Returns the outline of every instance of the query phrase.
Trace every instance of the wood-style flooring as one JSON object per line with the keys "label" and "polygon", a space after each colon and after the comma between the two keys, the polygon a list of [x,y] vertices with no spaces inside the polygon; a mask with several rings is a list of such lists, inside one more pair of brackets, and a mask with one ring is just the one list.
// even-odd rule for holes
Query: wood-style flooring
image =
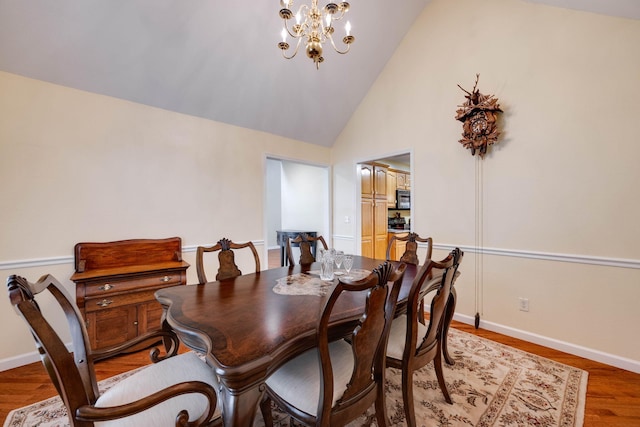
{"label": "wood-style flooring", "polygon": [[[589,372],[584,427],[612,426],[617,427],[640,427],[640,375],[544,347],[482,329],[476,330],[473,326],[454,321],[452,327],[569,365],[580,368]],[[28,365],[0,373],[0,420],[5,420],[9,411],[56,395],[56,391],[40,362]],[[97,375],[99,380],[107,378],[149,363],[148,350],[107,360],[96,363]],[[270,264],[279,265],[279,252],[270,250],[275,254],[270,257]]]}

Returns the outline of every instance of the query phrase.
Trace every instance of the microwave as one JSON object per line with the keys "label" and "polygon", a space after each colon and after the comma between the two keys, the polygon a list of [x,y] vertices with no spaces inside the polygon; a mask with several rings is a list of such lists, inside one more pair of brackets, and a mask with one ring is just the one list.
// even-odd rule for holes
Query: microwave
{"label": "microwave", "polygon": [[411,207],[411,201],[410,190],[403,190],[400,189],[396,190],[396,209],[410,209]]}

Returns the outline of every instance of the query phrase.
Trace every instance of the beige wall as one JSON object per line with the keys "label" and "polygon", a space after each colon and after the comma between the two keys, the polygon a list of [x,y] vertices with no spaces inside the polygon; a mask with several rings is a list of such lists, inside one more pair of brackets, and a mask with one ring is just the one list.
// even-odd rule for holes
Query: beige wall
{"label": "beige wall", "polygon": [[[250,130],[54,85],[0,72],[0,182],[2,186],[0,201],[0,275],[21,274],[33,281],[46,272],[53,272],[75,294],[74,285],[67,280],[73,272],[73,245],[81,241],[108,241],[121,239],[181,236],[184,246],[192,249],[199,244],[212,244],[224,236],[237,241],[255,241],[263,257],[264,225],[264,167],[267,155],[329,166],[329,149]],[[0,362],[34,351],[33,341],[9,304],[5,294],[0,300],[0,341],[13,345],[0,347]],[[197,282],[193,250],[183,254],[192,265],[188,272],[188,283]]]}
{"label": "beige wall", "polygon": [[[341,218],[358,215],[358,201],[354,195],[355,163],[403,151],[412,152],[413,228],[422,235],[431,235],[440,247],[435,256],[444,256],[452,244],[467,248],[461,269],[463,273],[457,285],[459,292],[458,316],[470,320],[478,310],[486,327],[572,348],[636,369],[640,369],[640,341],[635,338],[640,318],[640,225],[638,116],[640,93],[640,22],[510,0],[433,0],[424,10],[337,141],[332,152],[335,175],[335,234],[354,236],[352,249],[357,250],[357,223],[346,224]],[[480,73],[479,91],[497,96],[505,113],[501,116],[503,136],[498,146],[480,164],[459,143],[462,125],[454,119],[457,106],[466,100],[458,84],[471,91],[476,73]],[[518,297],[530,298],[530,312],[518,311]],[[475,246],[482,246],[487,251],[476,264]]]}
{"label": "beige wall", "polygon": [[[635,368],[640,367],[640,343],[635,337],[635,325],[640,323],[636,302],[640,300],[640,212],[637,123],[640,88],[640,22],[542,6],[517,0],[431,0],[331,150],[270,135],[36,81],[0,72],[0,227],[0,275],[18,273],[34,279],[49,271],[66,281],[74,269],[69,261],[74,242],[180,235],[186,247],[212,242],[225,234],[235,240],[263,241],[264,160],[267,154],[305,162],[333,164],[333,238],[338,248],[357,252],[359,227],[356,162],[411,151],[414,231],[434,236],[437,257],[444,256],[452,244],[466,249],[459,289],[458,317],[470,320],[479,309],[484,326],[564,346]],[[462,125],[454,119],[456,106],[465,100],[457,84],[471,90],[476,73],[480,73],[480,91],[497,95],[505,112],[502,116],[503,139],[480,165],[458,142]],[[5,298],[0,298],[0,341],[13,343],[0,349],[0,369],[34,348],[32,342]],[[530,298],[530,312],[517,311],[517,297]],[[486,252],[481,258],[473,251],[479,239]],[[189,283],[195,282],[195,268],[189,268]],[[476,196],[480,196],[481,215],[476,215]],[[194,264],[192,251],[185,253],[186,260]]]}

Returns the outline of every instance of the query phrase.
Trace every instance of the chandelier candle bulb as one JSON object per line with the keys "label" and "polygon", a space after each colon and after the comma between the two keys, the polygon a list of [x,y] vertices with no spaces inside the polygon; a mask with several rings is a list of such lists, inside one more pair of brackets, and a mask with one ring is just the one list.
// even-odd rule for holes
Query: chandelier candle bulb
{"label": "chandelier candle bulb", "polygon": [[346,36],[350,36],[351,26],[350,21],[347,21],[346,26],[345,24],[345,28]]}

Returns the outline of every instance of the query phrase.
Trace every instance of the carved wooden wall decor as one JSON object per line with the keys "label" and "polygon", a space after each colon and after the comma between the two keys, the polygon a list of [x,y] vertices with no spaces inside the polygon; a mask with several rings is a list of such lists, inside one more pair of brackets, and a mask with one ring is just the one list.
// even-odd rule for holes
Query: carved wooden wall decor
{"label": "carved wooden wall decor", "polygon": [[496,143],[500,133],[497,127],[497,113],[502,112],[497,99],[492,95],[482,95],[477,88],[479,77],[477,73],[475,84],[471,93],[458,85],[467,95],[464,97],[468,100],[463,104],[458,106],[456,119],[463,122],[463,138],[458,141],[466,148],[470,149],[473,156],[478,151],[480,157],[484,157],[487,151],[488,146]]}

